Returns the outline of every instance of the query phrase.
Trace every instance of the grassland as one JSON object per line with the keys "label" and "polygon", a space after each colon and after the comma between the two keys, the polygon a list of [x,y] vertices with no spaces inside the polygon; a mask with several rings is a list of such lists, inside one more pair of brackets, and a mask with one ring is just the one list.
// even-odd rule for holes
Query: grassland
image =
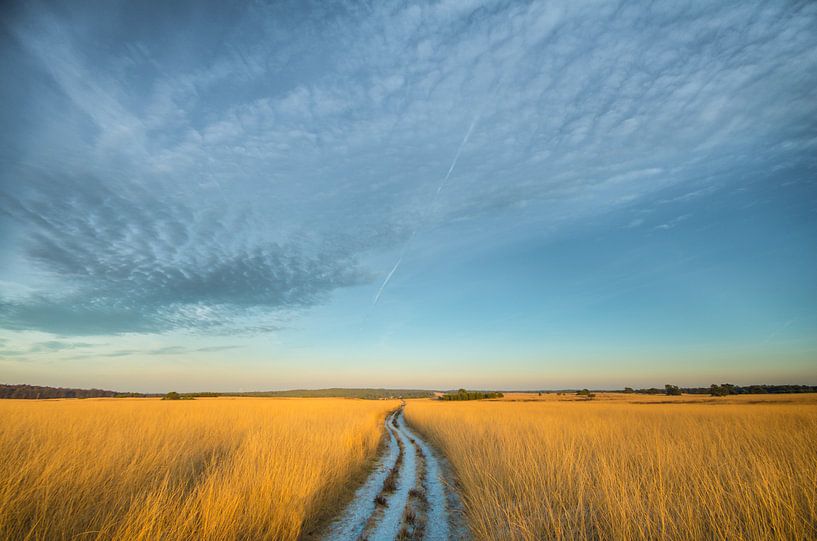
{"label": "grassland", "polygon": [[817,399],[815,395],[787,396],[745,396],[728,398],[603,395],[589,401],[568,395],[508,395],[500,401],[470,402],[411,401],[406,410],[407,420],[446,454],[460,480],[468,520],[475,537],[486,540],[533,539],[587,540],[592,539],[679,540],[725,539],[736,540],[804,540],[817,538]]}
{"label": "grassland", "polygon": [[171,402],[148,399],[112,399],[0,402],[0,539],[164,539],[277,539],[295,539],[320,525],[347,497],[363,474],[380,441],[383,416],[398,402],[331,399],[253,399],[243,398]]}

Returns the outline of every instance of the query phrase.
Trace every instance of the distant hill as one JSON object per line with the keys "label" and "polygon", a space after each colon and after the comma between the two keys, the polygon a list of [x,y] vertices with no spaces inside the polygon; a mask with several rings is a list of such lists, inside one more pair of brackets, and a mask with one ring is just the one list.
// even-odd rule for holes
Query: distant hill
{"label": "distant hill", "polygon": [[241,393],[188,393],[194,396],[200,397],[215,396],[236,396],[259,397],[330,397],[376,399],[395,398],[399,397],[406,398],[423,398],[435,396],[433,391],[412,389],[353,388],[330,388],[328,389],[308,389],[277,391],[247,392]]}
{"label": "distant hill", "polygon": [[[331,397],[373,399],[395,398],[399,397],[408,398],[419,398],[432,397],[434,392],[425,390],[397,389],[337,388],[328,389],[245,392],[240,393],[226,392],[206,392],[180,393],[181,396],[206,397],[232,396],[241,397]],[[0,399],[40,399],[73,398],[120,397],[155,397],[161,394],[127,393],[108,390],[92,389],[59,388],[43,386],[35,386],[22,384],[16,385],[0,384]]]}

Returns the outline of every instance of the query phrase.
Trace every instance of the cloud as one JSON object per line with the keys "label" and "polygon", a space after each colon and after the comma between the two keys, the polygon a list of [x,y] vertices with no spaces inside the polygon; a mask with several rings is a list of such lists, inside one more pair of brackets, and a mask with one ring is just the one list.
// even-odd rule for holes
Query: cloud
{"label": "cloud", "polygon": [[213,346],[194,348],[179,346],[166,346],[150,349],[142,349],[134,348],[95,352],[89,352],[63,357],[63,360],[79,360],[99,358],[114,358],[136,356],[144,358],[156,356],[194,356],[199,353],[218,353],[233,350],[240,349],[244,347],[239,345],[226,345],[224,346]]}
{"label": "cloud", "polygon": [[[0,280],[21,293],[0,292],[0,324],[9,329],[35,329],[68,334],[98,334],[192,329],[217,333],[254,332],[279,328],[281,317],[327,301],[338,288],[381,284],[400,252],[422,222],[416,245],[430,232],[445,230],[467,250],[575,226],[669,190],[696,199],[777,163],[812,164],[817,112],[817,5],[782,2],[759,11],[747,3],[598,5],[592,2],[538,3],[457,2],[314,6],[283,2],[235,7],[196,5],[183,21],[163,6],[60,10],[38,5],[21,7],[9,15],[2,75],[1,102],[0,226],[4,229],[0,258],[13,264]],[[432,196],[448,170],[450,177],[438,199]]]}
{"label": "cloud", "polygon": [[68,342],[56,340],[50,340],[48,341],[40,342],[33,345],[29,351],[33,353],[69,350],[81,348],[83,349],[96,347],[99,345],[95,344],[82,342]]}
{"label": "cloud", "polygon": [[[6,328],[17,330],[33,329],[66,334],[98,334],[126,332],[159,332],[176,328],[208,328],[226,326],[237,316],[255,308],[288,309],[313,305],[334,289],[362,283],[366,279],[351,257],[334,248],[322,248],[307,254],[308,247],[259,242],[250,245],[232,242],[230,230],[223,222],[239,218],[208,211],[198,218],[193,211],[178,204],[172,206],[139,189],[117,193],[92,178],[72,183],[62,179],[59,184],[38,187],[37,195],[24,200],[13,200],[7,211],[17,222],[26,226],[21,238],[27,259],[37,267],[59,278],[66,292],[44,292],[1,303],[0,318]],[[67,200],[52,193],[55,189],[71,193]]]}
{"label": "cloud", "polygon": [[[33,343],[29,346],[22,349],[14,350],[5,349],[0,351],[0,356],[5,357],[17,357],[24,361],[33,356],[38,356],[59,353],[72,350],[81,350],[95,348],[101,346],[97,344],[73,341],[69,342],[60,340],[48,340]],[[5,339],[0,339],[0,346],[3,346],[9,341]]]}
{"label": "cloud", "polygon": [[691,214],[686,214],[675,217],[667,222],[657,225],[654,229],[663,230],[668,230],[673,229],[678,226],[683,222],[690,218]]}

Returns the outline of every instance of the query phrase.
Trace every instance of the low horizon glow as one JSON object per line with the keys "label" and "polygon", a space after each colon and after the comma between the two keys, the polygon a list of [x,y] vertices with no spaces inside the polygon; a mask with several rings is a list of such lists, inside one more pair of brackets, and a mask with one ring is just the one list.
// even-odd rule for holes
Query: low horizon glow
{"label": "low horizon glow", "polygon": [[0,382],[135,391],[246,391],[335,387],[535,389],[707,386],[712,383],[817,385],[817,3],[627,3],[377,2],[372,5],[295,2],[49,2],[7,4],[0,12]]}

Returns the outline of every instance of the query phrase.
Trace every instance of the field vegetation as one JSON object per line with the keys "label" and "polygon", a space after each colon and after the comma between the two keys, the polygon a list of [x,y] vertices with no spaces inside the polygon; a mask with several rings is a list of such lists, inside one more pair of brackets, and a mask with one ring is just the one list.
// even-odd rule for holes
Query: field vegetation
{"label": "field vegetation", "polygon": [[155,399],[105,399],[34,401],[12,400],[0,403],[0,539],[140,539],[149,540],[295,539],[316,529],[348,499],[378,449],[385,413],[400,403],[396,401],[372,401],[333,399],[240,399],[162,401]]}
{"label": "field vegetation", "polygon": [[458,476],[469,525],[478,540],[533,539],[587,540],[594,539],[676,540],[726,539],[735,540],[809,540],[817,538],[817,401],[815,395],[705,397],[684,395],[658,397],[600,393],[592,402],[575,395],[508,394],[500,401],[470,402],[411,401],[406,409],[406,419],[445,453]]}

